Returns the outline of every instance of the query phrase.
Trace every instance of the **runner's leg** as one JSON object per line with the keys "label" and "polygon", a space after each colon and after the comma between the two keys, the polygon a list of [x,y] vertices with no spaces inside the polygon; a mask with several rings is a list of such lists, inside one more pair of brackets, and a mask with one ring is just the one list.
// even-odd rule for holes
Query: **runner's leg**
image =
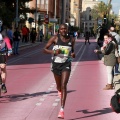
{"label": "runner's leg", "polygon": [[6,64],[2,64],[0,65],[1,67],[1,73],[2,83],[4,83],[5,85],[7,73],[6,68]]}
{"label": "runner's leg", "polygon": [[2,85],[1,89],[2,93],[7,93],[7,89],[5,84],[6,80],[7,73],[6,68],[6,64],[1,64],[0,68],[1,66],[1,75],[2,81]]}
{"label": "runner's leg", "polygon": [[64,119],[64,108],[67,95],[67,84],[69,79],[70,73],[70,71],[64,71],[62,72],[61,85],[61,90],[62,94],[61,99],[61,108],[58,115],[58,118],[60,118]]}
{"label": "runner's leg", "polygon": [[60,91],[61,91],[61,76],[56,74],[54,74],[55,82],[56,80],[57,90]]}
{"label": "runner's leg", "polygon": [[61,99],[61,107],[64,108],[67,94],[67,84],[69,79],[70,73],[70,71],[64,71],[62,72],[61,85],[62,96]]}

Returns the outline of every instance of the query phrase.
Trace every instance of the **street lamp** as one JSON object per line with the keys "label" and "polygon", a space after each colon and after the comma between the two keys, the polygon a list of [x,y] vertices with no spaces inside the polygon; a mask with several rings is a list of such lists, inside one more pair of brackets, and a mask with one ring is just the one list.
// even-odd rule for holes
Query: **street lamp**
{"label": "street lamp", "polygon": [[36,27],[37,15],[37,0],[36,1],[36,6],[35,17],[35,29],[36,31]]}
{"label": "street lamp", "polygon": [[61,15],[61,23],[64,23],[65,21],[65,16],[64,15],[65,9],[64,4],[65,6],[65,0],[62,0],[62,4]]}
{"label": "street lamp", "polygon": [[[54,9],[55,7],[54,15],[54,19],[56,19],[56,0],[55,1],[55,5]],[[56,24],[54,22],[54,35],[55,33],[55,26]]]}
{"label": "street lamp", "polygon": [[86,23],[84,21],[84,35],[85,33],[85,25]]}
{"label": "street lamp", "polygon": [[16,27],[18,27],[18,0],[16,0],[16,20],[15,18],[16,23]]}

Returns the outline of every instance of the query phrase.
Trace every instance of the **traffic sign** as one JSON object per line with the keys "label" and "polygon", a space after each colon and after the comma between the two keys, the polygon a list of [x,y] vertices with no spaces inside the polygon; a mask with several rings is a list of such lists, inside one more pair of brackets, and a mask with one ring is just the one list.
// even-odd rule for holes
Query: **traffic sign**
{"label": "traffic sign", "polygon": [[47,14],[45,14],[44,19],[45,17],[44,22],[47,24],[49,24],[49,15]]}
{"label": "traffic sign", "polygon": [[102,19],[98,19],[98,24],[102,24]]}
{"label": "traffic sign", "polygon": [[53,23],[57,23],[58,21],[58,19],[54,18],[49,18],[49,22]]}

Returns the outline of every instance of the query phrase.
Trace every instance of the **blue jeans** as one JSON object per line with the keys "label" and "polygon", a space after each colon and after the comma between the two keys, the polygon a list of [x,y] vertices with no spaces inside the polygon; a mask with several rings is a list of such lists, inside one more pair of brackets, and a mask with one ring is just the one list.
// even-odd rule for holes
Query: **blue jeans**
{"label": "blue jeans", "polygon": [[14,41],[14,54],[18,54],[19,42],[20,41]]}
{"label": "blue jeans", "polygon": [[116,75],[120,74],[120,72],[118,70],[119,65],[120,64],[116,63],[114,69],[114,75]]}

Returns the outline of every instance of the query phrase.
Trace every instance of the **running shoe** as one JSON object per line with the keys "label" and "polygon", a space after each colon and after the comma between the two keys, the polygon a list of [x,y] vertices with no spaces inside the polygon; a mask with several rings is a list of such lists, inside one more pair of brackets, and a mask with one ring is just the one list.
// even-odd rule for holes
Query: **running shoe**
{"label": "running shoe", "polygon": [[58,118],[64,119],[64,111],[60,111],[58,115]]}
{"label": "running shoe", "polygon": [[7,93],[7,89],[5,84],[2,84],[1,89],[2,94],[3,93]]}
{"label": "running shoe", "polygon": [[61,91],[58,91],[58,95],[61,99]]}

